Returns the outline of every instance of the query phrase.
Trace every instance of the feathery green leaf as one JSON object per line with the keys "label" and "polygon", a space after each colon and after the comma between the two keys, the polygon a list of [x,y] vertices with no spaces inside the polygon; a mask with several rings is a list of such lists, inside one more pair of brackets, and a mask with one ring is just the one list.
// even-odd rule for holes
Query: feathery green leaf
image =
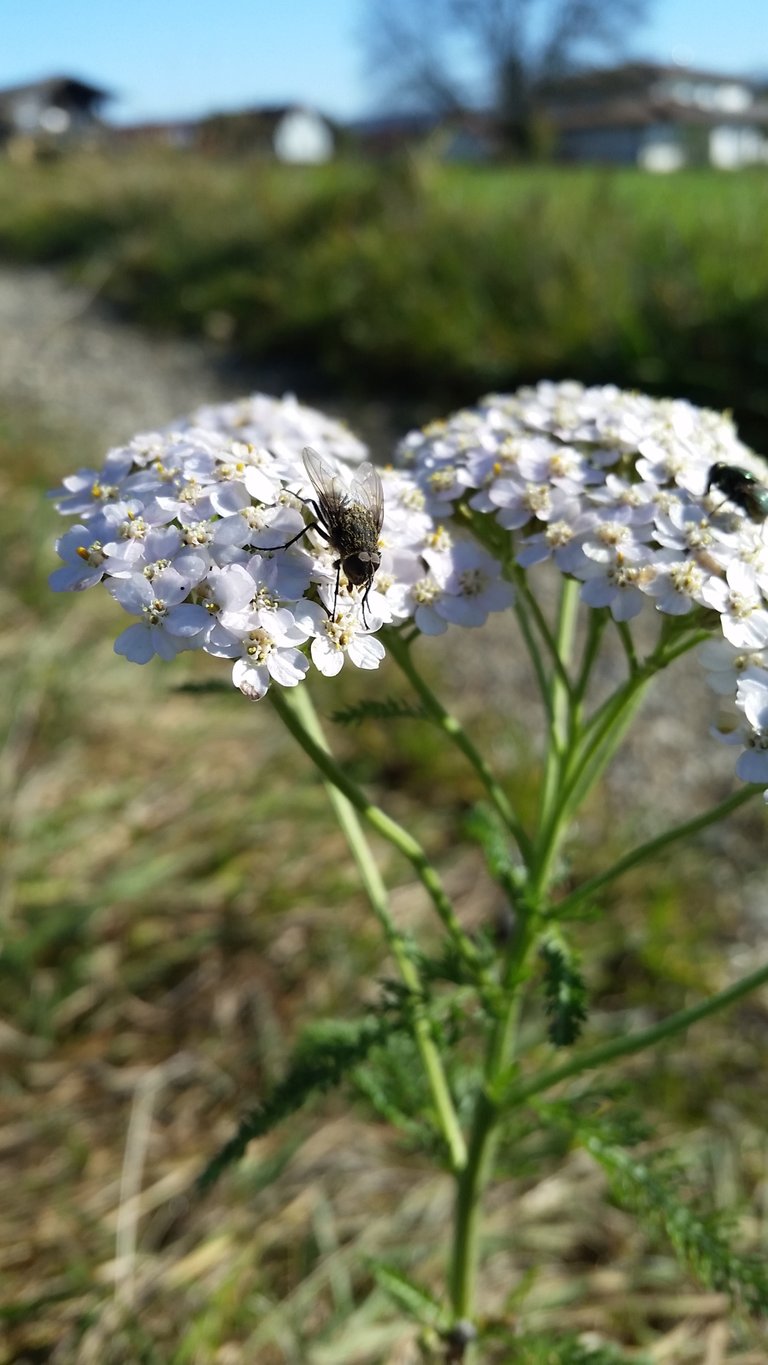
{"label": "feathery green leaf", "polygon": [[424,721],[430,719],[422,707],[414,706],[403,700],[394,697],[381,700],[369,699],[356,704],[341,708],[331,714],[331,721],[341,725],[357,725],[368,719],[382,720],[405,719]]}
{"label": "feathery green leaf", "polygon": [[301,1106],[314,1094],[335,1088],[370,1053],[371,1049],[405,1026],[403,1019],[391,1019],[374,1014],[357,1022],[329,1021],[309,1028],[299,1041],[284,1077],[264,1100],[241,1119],[234,1135],[207,1164],[195,1183],[199,1192],[205,1191],[215,1183],[227,1167],[241,1158],[250,1142],[264,1135]]}
{"label": "feathery green leaf", "polygon": [[678,1259],[709,1288],[727,1294],[734,1303],[755,1314],[765,1313],[768,1308],[768,1270],[763,1259],[739,1254],[732,1247],[732,1215],[715,1211],[702,1212],[681,1200],[679,1190],[683,1173],[666,1159],[655,1158],[653,1165],[637,1159],[622,1149],[605,1142],[595,1133],[585,1136],[584,1145],[606,1171],[616,1199],[642,1220],[664,1231]]}
{"label": "feathery green leaf", "polygon": [[540,948],[540,956],[544,966],[544,977],[545,1009],[549,1017],[548,1036],[555,1047],[570,1046],[580,1036],[583,1024],[587,1016],[587,993],[585,984],[577,966],[577,955],[565,941],[560,933],[552,930]]}

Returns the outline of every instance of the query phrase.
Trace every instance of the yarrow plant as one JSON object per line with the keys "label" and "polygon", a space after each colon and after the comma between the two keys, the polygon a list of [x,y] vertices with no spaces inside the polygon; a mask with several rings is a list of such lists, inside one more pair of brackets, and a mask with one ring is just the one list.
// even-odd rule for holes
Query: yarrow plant
{"label": "yarrow plant", "polygon": [[[60,512],[76,519],[56,544],[63,565],[50,578],[55,590],[80,591],[101,583],[131,619],[115,640],[116,651],[138,665],[197,649],[228,662],[234,687],[251,701],[268,697],[324,778],[402,980],[358,1030],[324,1039],[250,1117],[207,1171],[208,1180],[307,1094],[351,1074],[398,1031],[410,1038],[420,1058],[430,1098],[408,1117],[431,1128],[456,1183],[456,1218],[445,1298],[438,1301],[399,1271],[380,1269],[389,1291],[416,1314],[444,1360],[468,1360],[475,1350],[480,1198],[494,1168],[499,1139],[522,1108],[544,1114],[543,1093],[683,1029],[768,979],[768,967],[654,1027],[537,1067],[520,1049],[521,1021],[530,1033],[539,988],[552,1046],[572,1046],[583,1031],[587,997],[566,928],[616,878],[768,788],[768,470],[721,414],[618,389],[546,382],[510,395],[496,395],[403,438],[390,465],[375,473],[363,445],[339,423],[294,401],[261,396],[210,408],[109,451],[102,470],[79,469],[54,494]],[[417,715],[437,725],[471,764],[487,795],[471,829],[509,903],[511,927],[504,940],[468,934],[418,841],[368,798],[332,757],[308,695],[312,673],[378,669],[389,655],[417,695],[418,709],[361,704],[358,714]],[[698,817],[641,845],[580,886],[565,885],[562,854],[578,811],[615,752],[648,682],[680,656],[695,648],[722,713],[711,735],[737,748],[736,775],[748,785]],[[544,754],[536,819],[528,824],[484,757],[424,679],[413,652],[419,637],[483,625],[493,613],[514,611],[533,664],[544,710]],[[437,963],[395,928],[361,820],[409,857],[441,921],[445,940]],[[692,1216],[686,1256],[712,1284],[743,1296],[752,1308],[768,1307],[768,1279],[717,1239]],[[461,997],[466,1026],[485,1038],[485,1062],[461,1083],[446,1039],[450,1000]],[[566,1122],[621,1186],[650,1179],[638,1163],[619,1161],[604,1135],[571,1105]],[[607,697],[592,697],[602,646],[609,633],[617,633],[627,662],[624,676]],[[650,650],[634,627],[640,616],[658,624]]]}

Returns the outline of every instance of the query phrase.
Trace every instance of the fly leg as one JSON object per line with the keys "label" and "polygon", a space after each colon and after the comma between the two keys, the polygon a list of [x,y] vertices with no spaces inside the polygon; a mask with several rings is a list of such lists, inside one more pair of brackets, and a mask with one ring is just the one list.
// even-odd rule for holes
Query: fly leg
{"label": "fly leg", "polygon": [[298,494],[291,494],[305,506],[309,507],[314,514],[315,520],[307,524],[293,537],[286,542],[273,546],[256,546],[256,550],[267,552],[288,548],[299,540],[309,531],[315,529],[327,540],[328,536],[320,523],[320,510],[314,500],[304,498]]}

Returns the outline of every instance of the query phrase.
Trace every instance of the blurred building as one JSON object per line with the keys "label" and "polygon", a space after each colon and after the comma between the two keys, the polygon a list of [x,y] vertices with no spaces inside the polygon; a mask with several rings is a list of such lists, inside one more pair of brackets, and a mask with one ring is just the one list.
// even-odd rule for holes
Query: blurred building
{"label": "blurred building", "polygon": [[331,160],[336,152],[338,129],[332,121],[317,110],[302,104],[257,107],[232,113],[215,114],[199,121],[197,133],[197,145],[204,150],[239,155],[249,155],[291,164],[319,164]]}
{"label": "blurred building", "polygon": [[196,147],[199,137],[199,124],[197,120],[189,119],[171,119],[110,126],[110,141],[117,146],[149,146],[149,145],[183,149]]}
{"label": "blurred building", "polygon": [[636,62],[547,81],[539,89],[539,108],[551,126],[556,158],[567,161],[632,165],[654,171],[669,171],[692,165],[707,165],[727,170],[768,161],[768,100],[765,89],[755,81],[678,66]]}
{"label": "blurred building", "polygon": [[72,77],[56,76],[0,90],[0,145],[10,152],[34,151],[41,147],[53,148],[98,138],[104,129],[101,117],[101,109],[110,96],[107,91]]}

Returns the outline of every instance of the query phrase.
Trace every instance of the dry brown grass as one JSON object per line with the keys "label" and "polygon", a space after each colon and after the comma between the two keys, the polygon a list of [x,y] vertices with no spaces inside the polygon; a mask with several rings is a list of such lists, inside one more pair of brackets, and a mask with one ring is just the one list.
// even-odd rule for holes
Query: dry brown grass
{"label": "dry brown grass", "polygon": [[[110,651],[119,610],[98,594],[54,600],[45,588],[55,516],[41,511],[40,490],[94,453],[8,415],[2,428],[6,570],[0,608],[7,629],[3,644],[2,873],[0,1206],[2,1210],[0,1363],[19,1365],[404,1365],[417,1359],[415,1339],[372,1281],[369,1257],[393,1260],[440,1288],[450,1216],[449,1182],[364,1108],[340,1096],[317,1102],[263,1141],[201,1201],[191,1187],[203,1163],[231,1133],[234,1121],[278,1076],[299,1026],[319,1014],[357,1014],[374,996],[381,965],[378,939],[323,796],[267,706],[169,690],[183,676],[219,673],[196,657],[173,670],[131,668]],[[494,1319],[524,1310],[526,1328],[581,1331],[676,1365],[761,1365],[767,1355],[756,1329],[731,1314],[722,1296],[699,1290],[677,1268],[666,1250],[607,1200],[602,1176],[588,1157],[576,1152],[541,1172],[500,1179],[490,1198],[482,1310]],[[610,925],[585,927],[599,1032],[604,1014],[675,1007],[692,991],[723,982],[732,961],[751,953],[765,915],[760,814],[745,814],[718,853],[719,880],[691,856],[628,884]],[[660,1139],[679,1130],[694,1179],[711,1187],[716,1203],[742,1202],[744,1245],[765,1245],[768,1180],[760,1087],[768,1040],[766,1005],[756,1000],[655,1061],[639,1060],[626,1070],[640,1102],[659,1112]],[[341,749],[434,853],[463,918],[480,922],[494,910],[475,851],[458,846],[462,812],[476,792],[458,762],[408,731],[392,738],[373,729],[340,736]],[[522,706],[516,682],[502,666],[489,673],[498,721],[459,669],[452,691],[493,739],[502,767],[531,760],[507,737]],[[615,837],[648,816],[624,783],[624,819],[616,822],[616,776],[609,806],[595,805],[574,851],[582,863],[598,857],[609,810]],[[428,910],[406,867],[379,848],[400,923],[427,926]],[[629,759],[633,784],[645,752],[641,741]],[[320,698],[326,712],[339,701],[327,688]]]}

